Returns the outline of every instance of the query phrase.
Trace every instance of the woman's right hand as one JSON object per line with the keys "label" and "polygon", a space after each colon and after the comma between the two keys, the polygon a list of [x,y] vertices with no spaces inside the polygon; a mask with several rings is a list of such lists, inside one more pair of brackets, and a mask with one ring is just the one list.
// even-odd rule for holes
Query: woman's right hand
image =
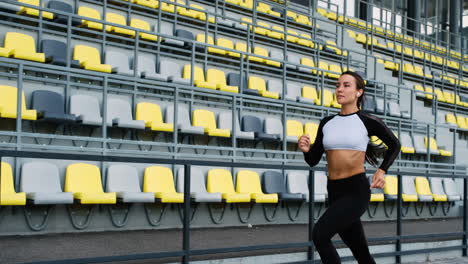
{"label": "woman's right hand", "polygon": [[306,153],[309,152],[310,148],[310,138],[308,134],[305,134],[300,137],[298,142],[298,146],[301,151]]}

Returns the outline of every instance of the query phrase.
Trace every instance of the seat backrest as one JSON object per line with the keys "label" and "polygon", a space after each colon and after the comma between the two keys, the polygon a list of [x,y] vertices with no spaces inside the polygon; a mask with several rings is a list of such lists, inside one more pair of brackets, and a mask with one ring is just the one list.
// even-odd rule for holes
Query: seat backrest
{"label": "seat backrest", "polygon": [[402,132],[401,135],[401,145],[405,147],[413,148],[413,142],[409,133],[407,132]]}
{"label": "seat backrest", "polygon": [[[429,138],[429,148],[432,150],[438,150],[437,143],[435,139],[436,138],[430,137]],[[428,141],[427,143],[428,140],[428,137],[424,137],[424,143],[427,148]]]}
{"label": "seat backrest", "polygon": [[300,121],[294,120],[287,120],[286,125],[286,132],[287,136],[295,136],[299,137],[303,135],[304,132],[302,123]]}
{"label": "seat backrest", "polygon": [[31,193],[29,192],[44,193],[58,193],[62,192],[58,167],[52,163],[44,162],[28,162],[23,165],[21,169],[21,182],[20,187],[21,191]]}
{"label": "seat backrest", "polygon": [[105,54],[105,63],[110,65],[114,67],[118,67],[119,71],[132,71],[129,66],[130,62],[130,61],[129,57],[125,54],[121,52],[113,51],[107,51]]}
{"label": "seat backrest", "polygon": [[80,163],[75,163],[67,166],[66,172],[65,183],[65,187],[64,191],[69,192],[98,193],[102,193],[103,191],[100,169],[95,165]]}
{"label": "seat backrest", "polygon": [[263,133],[263,123],[260,118],[255,116],[249,115],[244,115],[242,118],[242,131],[251,132]]}
{"label": "seat backrest", "polygon": [[282,193],[286,192],[286,188],[283,175],[281,172],[277,171],[265,171],[263,174],[262,180],[262,184],[264,192],[268,194],[275,193]]}
{"label": "seat backrest", "polygon": [[119,118],[122,120],[133,120],[132,109],[129,102],[123,99],[117,98],[108,98],[107,103],[107,122],[113,123],[111,122],[115,118]]}
{"label": "seat backrest", "polygon": [[[191,193],[207,193],[205,176],[203,172],[200,168],[191,167],[190,174],[190,189]],[[184,168],[179,168],[177,172],[177,191],[181,193],[185,192],[184,191],[184,172],[185,172]]]}
{"label": "seat backrest", "polygon": [[415,184],[415,177],[413,176],[403,176],[402,179],[402,193],[405,194],[413,195],[417,194]]}
{"label": "seat backrest", "polygon": [[147,31],[151,31],[151,27],[149,23],[146,21],[140,19],[132,18],[130,22],[130,27],[135,27],[133,28],[141,29]]}
{"label": "seat backrest", "polygon": [[261,187],[259,174],[257,172],[248,170],[241,170],[237,172],[236,188],[236,192],[239,193],[259,193],[259,194],[263,193]]}
{"label": "seat backrest", "polygon": [[163,123],[162,114],[162,112],[160,106],[156,104],[152,103],[145,102],[141,102],[137,104],[136,109],[136,120],[141,120],[145,121],[145,123],[149,122],[158,123]]}
{"label": "seat backrest", "polygon": [[151,73],[156,73],[156,63],[155,59],[151,56],[143,55],[138,55],[137,70],[139,75],[141,76],[142,72]]}
{"label": "seat backrest", "polygon": [[[198,66],[195,66],[194,69],[193,73],[194,75],[194,81],[200,81],[204,82],[205,81],[205,77],[204,72],[202,68]],[[185,64],[183,70],[183,78],[186,79],[191,79],[191,65],[189,64]]]}
{"label": "seat backrest", "polygon": [[309,194],[308,183],[308,177],[307,173],[302,172],[292,171],[287,174],[287,191],[290,193],[296,193]]}
{"label": "seat backrest", "polygon": [[385,180],[384,193],[390,195],[397,195],[398,193],[398,178],[395,176],[391,175],[387,175],[386,177],[385,175]]}
{"label": "seat backrest", "polygon": [[[218,116],[218,120],[219,128],[224,129],[228,129],[232,131],[232,112],[221,112]],[[236,131],[239,132],[240,130],[239,121],[236,117],[235,122]]]}
{"label": "seat backrest", "polygon": [[81,63],[85,62],[93,64],[101,64],[101,56],[99,50],[93,47],[88,46],[84,45],[76,45],[74,49],[74,54],[73,59],[77,60]]}
{"label": "seat backrest", "polygon": [[401,115],[400,106],[397,102],[393,101],[389,101],[388,103],[389,113],[394,116],[399,116]]}
{"label": "seat backrest", "polygon": [[233,86],[241,87],[241,83],[243,83],[243,88],[246,89],[247,89],[248,86],[247,81],[246,75],[243,76],[243,81],[241,81],[241,77],[240,74],[236,73],[228,73],[227,82],[228,80],[228,85]]}
{"label": "seat backrest", "polygon": [[155,192],[172,193],[176,192],[175,190],[174,179],[172,171],[170,168],[159,166],[150,166],[145,169],[144,176],[144,183],[143,192]]}
{"label": "seat backrest", "polygon": [[198,109],[193,112],[192,123],[193,121],[193,126],[198,126],[211,129],[216,129],[217,127],[216,122],[215,115],[212,111],[202,109]]}
{"label": "seat backrest", "polygon": [[415,178],[415,182],[416,192],[420,195],[432,195],[431,187],[430,187],[428,179],[425,177],[421,177],[419,176]]}
{"label": "seat backrest", "polygon": [[415,134],[414,136],[413,134],[413,139],[414,147],[417,149],[426,149],[426,147],[424,141],[424,137],[423,135],[419,135]]}
{"label": "seat backrest", "polygon": [[211,83],[221,84],[222,85],[226,85],[226,77],[224,71],[217,69],[213,69],[213,68],[207,70],[207,81]]}
{"label": "seat backrest", "polygon": [[14,182],[14,178],[11,165],[9,163],[5,162],[1,162],[1,172],[0,193],[5,194],[11,193],[15,193]]}
{"label": "seat backrest", "polygon": [[195,39],[193,34],[189,31],[181,29],[177,29],[175,32],[175,36],[182,38],[188,39],[189,40],[193,40]]}
{"label": "seat backrest", "polygon": [[73,7],[70,5],[64,2],[60,1],[49,1],[47,5],[48,7],[48,8],[61,11],[62,12],[70,13],[74,13],[73,11]]}
{"label": "seat backrest", "polygon": [[234,49],[234,45],[232,41],[228,39],[222,38],[217,38],[216,43],[217,46],[220,46],[225,48]]}
{"label": "seat backrest", "polygon": [[[292,54],[287,54],[287,61],[294,64],[301,64],[301,60],[299,56]],[[282,28],[281,30],[283,31]]]}
{"label": "seat backrest", "polygon": [[248,88],[251,89],[262,91],[266,91],[266,82],[263,78],[255,76],[250,76],[248,80]]}
{"label": "seat backrest", "polygon": [[326,107],[326,105],[330,105],[333,100],[333,93],[328,89],[324,89],[323,96],[323,103]]}
{"label": "seat backrest", "polygon": [[[188,106],[179,103],[178,105],[177,103],[177,120],[178,124],[187,125],[191,125],[190,118],[189,109],[188,111]],[[167,123],[174,123],[174,107],[171,103],[166,109],[165,118]]]}
{"label": "seat backrest", "polygon": [[[17,88],[12,86],[0,85],[1,96],[0,97],[0,113],[2,112],[6,112],[15,113],[14,117],[16,117],[17,109]],[[22,104],[22,112],[23,114],[26,109],[26,105],[24,91],[22,93],[21,105]]]}
{"label": "seat backrest", "polygon": [[456,196],[460,195],[460,194],[457,189],[457,186],[454,180],[450,178],[445,178],[443,179],[443,183],[444,189],[446,194],[452,196],[456,195]]}
{"label": "seat backrest", "polygon": [[269,54],[267,49],[259,47],[255,47],[254,50],[254,52],[252,53],[265,57],[269,57]]}
{"label": "seat backrest", "polygon": [[383,113],[384,111],[384,99],[382,97],[378,97],[376,98],[375,99],[375,107],[377,112],[379,112]]}
{"label": "seat backrest", "polygon": [[287,83],[286,86],[286,94],[287,94],[294,97],[295,98],[299,96],[300,96],[301,92],[301,87],[297,84],[291,83]]}
{"label": "seat backrest", "polygon": [[53,57],[56,59],[60,59],[64,61],[66,61],[67,57],[67,48],[66,43],[56,40],[48,39],[46,39],[41,42],[42,51],[45,55],[46,58]]}
{"label": "seat backrest", "polygon": [[300,60],[300,64],[311,67],[316,67],[315,64],[315,62],[310,58],[302,57]]}
{"label": "seat backrest", "polygon": [[208,171],[207,182],[207,191],[211,193],[217,193],[215,192],[224,193],[235,193],[233,181],[230,171],[223,169],[211,169]]}
{"label": "seat backrest", "polygon": [[92,18],[97,20],[101,20],[101,15],[98,10],[88,7],[84,6],[80,6],[78,10],[78,15],[80,16]]}
{"label": "seat backrest", "polygon": [[175,76],[179,77],[181,76],[181,72],[180,67],[178,64],[172,61],[162,59],[160,63],[160,74],[164,76]]}
{"label": "seat backrest", "polygon": [[264,129],[265,133],[270,134],[278,134],[280,135],[280,139],[282,139],[283,133],[283,125],[280,119],[277,118],[267,117],[264,122]]}
{"label": "seat backrest", "polygon": [[320,194],[326,194],[328,193],[327,188],[327,183],[328,179],[326,175],[325,171],[315,171],[314,174],[314,187],[315,195]]}
{"label": "seat backrest", "polygon": [[106,13],[105,18],[106,21],[115,24],[124,25],[128,24],[126,22],[126,18],[122,15],[121,15],[114,13]]}
{"label": "seat backrest", "polygon": [[276,80],[268,80],[268,90],[271,92],[275,92],[279,94],[280,95],[282,94],[283,86],[282,81],[281,81],[274,79]]}
{"label": "seat backrest", "polygon": [[70,97],[70,113],[78,116],[80,115],[97,117],[101,118],[101,114],[100,105],[98,99],[94,96],[82,94],[75,94]]}
{"label": "seat backrest", "polygon": [[44,90],[35,90],[32,94],[32,108],[40,112],[47,112],[61,114],[65,114],[65,104],[64,99],[62,95],[56,92]]}
{"label": "seat backrest", "polygon": [[442,178],[432,177],[429,178],[430,183],[430,187],[432,191],[433,194],[441,195],[445,195],[445,192],[442,183]]}
{"label": "seat backrest", "polygon": [[36,52],[36,42],[34,38],[32,36],[16,32],[7,32],[5,36],[4,43],[4,47],[8,49],[14,49],[15,51],[28,52]]}
{"label": "seat backrest", "polygon": [[107,170],[107,174],[106,189],[107,192],[141,192],[140,181],[137,170],[136,168],[130,165],[124,164],[115,164],[110,166]]}
{"label": "seat backrest", "polygon": [[308,134],[310,138],[310,142],[311,144],[315,142],[316,137],[318,130],[318,126],[320,125],[314,122],[309,122],[304,125],[304,134]]}
{"label": "seat backrest", "polygon": [[318,96],[316,88],[312,86],[303,86],[302,89],[302,97],[309,99],[316,100],[318,99]]}

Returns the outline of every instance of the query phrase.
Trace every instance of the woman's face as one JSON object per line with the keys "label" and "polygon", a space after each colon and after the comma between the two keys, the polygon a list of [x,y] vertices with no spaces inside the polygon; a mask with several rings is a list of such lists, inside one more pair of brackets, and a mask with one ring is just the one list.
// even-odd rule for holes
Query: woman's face
{"label": "woman's face", "polygon": [[352,76],[347,74],[343,74],[337,81],[335,93],[337,98],[337,102],[342,105],[353,104],[351,105],[356,105],[358,97],[361,96],[362,90],[358,90],[357,87],[355,78]]}

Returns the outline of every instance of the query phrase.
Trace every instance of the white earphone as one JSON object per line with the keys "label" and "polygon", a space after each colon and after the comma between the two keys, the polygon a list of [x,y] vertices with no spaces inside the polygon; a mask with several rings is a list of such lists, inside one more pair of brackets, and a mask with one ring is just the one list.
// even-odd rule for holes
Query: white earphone
{"label": "white earphone", "polygon": [[362,95],[360,94],[362,93],[357,93],[358,96]]}

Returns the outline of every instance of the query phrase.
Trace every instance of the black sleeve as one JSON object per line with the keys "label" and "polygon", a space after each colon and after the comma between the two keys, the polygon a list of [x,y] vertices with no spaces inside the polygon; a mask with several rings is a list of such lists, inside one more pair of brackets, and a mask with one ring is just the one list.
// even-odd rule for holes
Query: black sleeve
{"label": "black sleeve", "polygon": [[315,141],[311,148],[310,148],[309,152],[303,152],[305,161],[312,167],[318,164],[320,161],[322,157],[324,152],[323,141],[323,127],[325,123],[329,120],[329,118],[325,118],[323,119],[322,119],[319,125]]}
{"label": "black sleeve", "polygon": [[385,154],[382,162],[379,168],[385,171],[385,174],[388,170],[388,169],[394,161],[398,155],[401,149],[401,145],[397,137],[393,133],[385,124],[382,120],[374,116],[369,115],[365,114],[366,124],[369,133],[369,137],[375,135],[385,143],[389,147]]}

